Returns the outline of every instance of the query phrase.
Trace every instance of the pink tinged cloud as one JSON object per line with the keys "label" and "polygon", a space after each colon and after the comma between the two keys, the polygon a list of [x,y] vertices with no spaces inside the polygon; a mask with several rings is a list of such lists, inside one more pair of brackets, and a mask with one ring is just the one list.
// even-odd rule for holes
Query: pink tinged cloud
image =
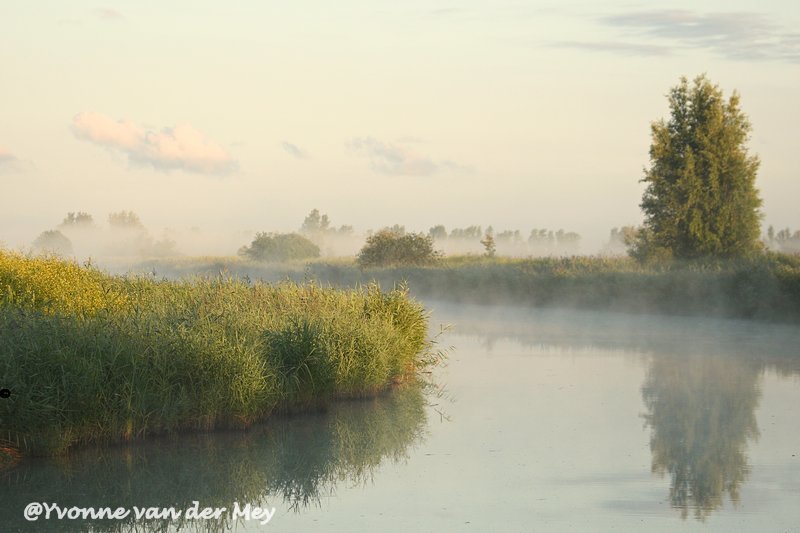
{"label": "pink tinged cloud", "polygon": [[121,20],[125,19],[124,15],[120,12],[116,10],[109,8],[97,8],[93,10],[95,15],[101,19],[110,21]]}
{"label": "pink tinged cloud", "polygon": [[174,127],[156,131],[144,128],[126,120],[115,120],[101,113],[83,112],[75,116],[72,123],[72,131],[77,138],[111,149],[120,151],[127,155],[131,163],[151,166],[160,171],[178,170],[213,175],[224,175],[236,171],[239,165],[225,150],[188,124],[179,124]]}

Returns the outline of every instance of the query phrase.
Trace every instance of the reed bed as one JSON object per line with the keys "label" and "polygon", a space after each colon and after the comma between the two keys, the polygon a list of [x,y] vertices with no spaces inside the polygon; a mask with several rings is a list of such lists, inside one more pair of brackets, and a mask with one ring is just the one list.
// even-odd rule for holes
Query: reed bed
{"label": "reed bed", "polygon": [[800,256],[770,252],[743,259],[710,259],[690,261],[670,261],[642,264],[628,257],[585,256],[530,258],[467,256],[446,257],[432,266],[359,269],[354,261],[314,261],[301,268],[296,265],[261,265],[217,259],[213,265],[203,261],[186,262],[178,266],[168,262],[150,263],[147,267],[176,276],[194,272],[216,272],[221,266],[232,275],[267,280],[285,279],[312,280],[341,287],[351,287],[373,282],[388,288],[399,282],[407,282],[414,296],[426,299],[487,304],[504,304],[602,309],[624,312],[745,318],[783,322],[800,322]]}
{"label": "reed bed", "polygon": [[277,410],[319,407],[336,398],[372,395],[398,382],[408,380],[435,360],[427,334],[427,313],[402,287],[384,291],[374,284],[347,290],[287,282],[273,285],[223,277],[170,281],[144,276],[109,276],[94,268],[50,258],[36,258],[0,251],[0,385],[13,391],[11,397],[0,401],[0,442],[26,455],[52,455],[62,453],[74,445],[89,442],[126,440],[187,429],[247,426]]}

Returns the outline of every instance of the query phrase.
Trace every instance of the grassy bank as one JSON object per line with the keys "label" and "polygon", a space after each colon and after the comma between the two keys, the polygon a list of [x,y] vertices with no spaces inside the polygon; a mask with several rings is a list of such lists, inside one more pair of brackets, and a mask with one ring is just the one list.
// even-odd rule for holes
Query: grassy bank
{"label": "grassy bank", "polygon": [[313,262],[306,265],[262,265],[221,258],[193,261],[148,263],[142,267],[164,275],[179,276],[189,273],[213,273],[221,270],[255,279],[313,279],[323,283],[344,287],[375,281],[387,288],[400,281],[407,281],[413,294],[418,297],[460,302],[570,307],[633,312],[731,317],[790,322],[800,322],[800,256],[770,253],[752,259],[679,262],[643,265],[627,257],[584,257],[519,259],[472,256],[448,257],[432,267],[397,267],[360,270],[353,261]]}
{"label": "grassy bank", "polygon": [[11,397],[0,401],[0,444],[27,454],[57,454],[80,442],[125,440],[185,429],[246,426],[278,409],[309,408],[337,398],[370,395],[414,376],[419,368],[432,362],[425,310],[400,289],[383,291],[375,285],[346,291],[289,282],[273,285],[226,278],[168,281],[145,277],[111,277],[99,271],[51,258],[30,258],[0,251],[0,385],[12,391]]}

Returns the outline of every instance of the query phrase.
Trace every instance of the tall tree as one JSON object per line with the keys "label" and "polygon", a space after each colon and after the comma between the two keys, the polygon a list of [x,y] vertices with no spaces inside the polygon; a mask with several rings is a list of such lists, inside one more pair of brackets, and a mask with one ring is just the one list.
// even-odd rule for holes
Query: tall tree
{"label": "tall tree", "polygon": [[740,97],[735,91],[726,101],[721,90],[702,74],[690,85],[685,77],[668,94],[671,115],[669,121],[660,120],[652,124],[651,165],[642,181],[648,184],[641,205],[645,215],[645,226],[640,238],[647,246],[668,250],[676,257],[687,258],[706,256],[741,256],[759,249],[759,226],[761,201],[755,183],[759,162],[757,156],[748,155],[746,144],[752,127],[740,107]]}

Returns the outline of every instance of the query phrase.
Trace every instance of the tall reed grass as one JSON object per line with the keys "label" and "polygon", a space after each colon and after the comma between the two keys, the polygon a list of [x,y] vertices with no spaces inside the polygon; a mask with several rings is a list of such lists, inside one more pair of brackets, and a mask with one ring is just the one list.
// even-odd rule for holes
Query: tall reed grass
{"label": "tall reed grass", "polygon": [[447,257],[432,266],[359,269],[355,261],[311,262],[303,268],[295,264],[260,266],[217,258],[213,263],[200,260],[177,265],[169,262],[149,263],[146,268],[174,276],[195,272],[215,272],[224,267],[232,275],[268,280],[285,279],[311,279],[341,287],[351,287],[373,282],[387,288],[405,280],[416,297],[461,302],[586,308],[641,313],[735,317],[785,322],[800,322],[800,257],[771,252],[745,259],[712,259],[642,264],[628,257],[594,257],[590,256],[529,258],[470,256]]}
{"label": "tall reed grass", "polygon": [[376,284],[348,291],[290,282],[273,285],[220,277],[177,281],[158,280],[151,277],[111,277],[93,268],[51,258],[33,258],[0,251],[0,385],[13,391],[11,397],[0,401],[0,441],[26,454],[59,454],[78,443],[129,439],[178,430],[246,426],[276,410],[322,405],[334,398],[372,395],[392,384],[413,378],[421,367],[430,364],[432,344],[427,340],[427,313],[402,287],[383,292]]}

